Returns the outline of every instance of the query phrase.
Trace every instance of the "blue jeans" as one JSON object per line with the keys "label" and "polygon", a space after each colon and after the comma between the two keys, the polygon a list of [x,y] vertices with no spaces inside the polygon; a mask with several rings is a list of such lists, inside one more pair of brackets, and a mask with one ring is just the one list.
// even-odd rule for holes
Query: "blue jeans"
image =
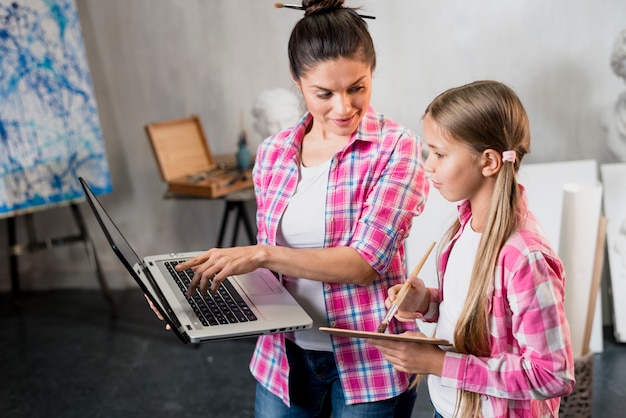
{"label": "blue jeans", "polygon": [[257,383],[255,406],[255,418],[261,418],[330,417],[332,412],[332,418],[351,418],[410,417],[417,397],[417,389],[413,388],[394,398],[376,402],[346,405],[333,354],[329,352],[303,350],[291,341],[287,340],[287,355],[290,367],[289,386],[291,402],[291,407],[287,407],[280,398],[271,393],[261,385]]}

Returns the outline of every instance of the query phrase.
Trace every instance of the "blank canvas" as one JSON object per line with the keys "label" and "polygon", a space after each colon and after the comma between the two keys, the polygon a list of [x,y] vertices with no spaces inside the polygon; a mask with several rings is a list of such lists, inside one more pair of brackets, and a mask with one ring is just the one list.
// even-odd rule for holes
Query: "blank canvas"
{"label": "blank canvas", "polygon": [[621,303],[621,297],[626,294],[626,195],[625,191],[626,177],[626,163],[619,163],[615,164],[605,164],[601,166],[601,174],[605,192],[604,196],[605,214],[608,219],[607,232],[607,250],[610,273],[613,299],[614,330],[616,340],[620,342],[626,342],[626,304]]}

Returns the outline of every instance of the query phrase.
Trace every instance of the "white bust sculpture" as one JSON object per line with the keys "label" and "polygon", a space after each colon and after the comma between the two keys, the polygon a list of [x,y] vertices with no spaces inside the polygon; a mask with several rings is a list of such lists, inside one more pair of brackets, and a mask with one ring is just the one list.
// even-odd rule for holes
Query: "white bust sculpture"
{"label": "white bust sculpture", "polygon": [[[622,161],[626,161],[626,90],[618,98],[614,106],[608,113],[604,123],[607,135],[607,144],[609,149],[613,155]],[[611,67],[614,73],[626,82],[626,30],[623,30],[616,40],[611,57]]]}
{"label": "white bust sculpture", "polygon": [[[626,90],[618,98],[614,106],[609,113],[606,122],[608,148],[619,159],[626,162]],[[626,30],[623,30],[618,37],[615,42],[611,57],[611,67],[614,73],[626,82]],[[615,245],[615,249],[622,261],[622,268],[626,270],[626,216],[622,221],[617,232]]]}
{"label": "white bust sculpture", "polygon": [[263,91],[257,98],[253,105],[252,112],[255,119],[254,124],[255,131],[264,139],[296,123],[302,115],[300,108],[300,100],[298,96],[289,90],[281,88],[276,88]]}

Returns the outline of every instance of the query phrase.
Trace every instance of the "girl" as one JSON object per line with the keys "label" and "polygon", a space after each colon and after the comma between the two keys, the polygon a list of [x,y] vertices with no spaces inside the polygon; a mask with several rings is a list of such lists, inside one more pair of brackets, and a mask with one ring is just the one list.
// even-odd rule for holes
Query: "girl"
{"label": "girl", "polygon": [[[530,139],[528,118],[518,96],[508,87],[496,81],[478,81],[443,92],[427,107],[424,117],[424,136],[430,152],[425,164],[433,186],[449,201],[460,201],[458,218],[448,231],[443,241],[437,263],[439,288],[427,288],[421,279],[410,276],[411,291],[399,308],[396,318],[402,321],[413,321],[418,318],[437,323],[437,337],[449,340],[454,346],[445,350],[426,344],[370,340],[399,371],[428,375],[428,388],[437,416],[486,417],[526,417],[557,416],[561,396],[567,395],[574,386],[574,372],[569,329],[564,310],[564,270],[561,262],[550,246],[533,214],[529,211],[524,189],[515,179],[522,158],[529,151]],[[393,301],[400,286],[396,285],[389,290],[387,306]]]}

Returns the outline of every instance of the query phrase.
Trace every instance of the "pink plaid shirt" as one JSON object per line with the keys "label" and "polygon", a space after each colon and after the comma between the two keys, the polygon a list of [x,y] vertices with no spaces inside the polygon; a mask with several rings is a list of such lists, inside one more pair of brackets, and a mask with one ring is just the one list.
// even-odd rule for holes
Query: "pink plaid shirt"
{"label": "pink plaid shirt", "polygon": [[[442,385],[458,389],[463,389],[482,394],[482,411],[484,417],[549,417],[558,416],[560,397],[570,393],[574,385],[574,366],[569,327],[565,314],[564,305],[565,274],[561,261],[551,248],[534,215],[528,210],[525,192],[523,187],[522,212],[524,216],[520,230],[507,241],[500,253],[490,293],[488,310],[490,318],[491,357],[480,357],[452,352],[446,352],[441,380]],[[471,218],[471,209],[468,200],[459,205],[460,230],[442,252],[438,261],[439,292],[431,292],[431,303],[424,319],[434,323],[438,318],[438,304],[445,296],[442,292],[447,262],[452,248],[462,229]]]}
{"label": "pink plaid shirt", "polygon": [[[367,286],[333,283],[323,283],[328,325],[339,328],[375,331],[386,313],[384,302],[389,287],[404,281],[406,272],[405,267],[404,241],[410,230],[413,218],[422,212],[429,188],[421,162],[421,145],[414,133],[378,114],[370,107],[347,146],[333,157],[327,186],[325,247],[349,246],[357,251],[380,275],[372,284]],[[313,121],[307,113],[293,128],[279,133],[263,142],[259,148],[253,174],[257,203],[258,243],[275,246],[279,221],[298,183],[300,159],[299,152],[307,126]],[[332,336],[335,358],[347,404],[377,401],[397,396],[406,390],[410,376],[395,371],[376,349],[366,344],[364,340]],[[253,375],[261,384],[289,405],[288,377],[289,367],[285,352],[284,334],[259,337],[250,366]],[[392,321],[388,331],[397,333],[415,329],[410,324]]]}

